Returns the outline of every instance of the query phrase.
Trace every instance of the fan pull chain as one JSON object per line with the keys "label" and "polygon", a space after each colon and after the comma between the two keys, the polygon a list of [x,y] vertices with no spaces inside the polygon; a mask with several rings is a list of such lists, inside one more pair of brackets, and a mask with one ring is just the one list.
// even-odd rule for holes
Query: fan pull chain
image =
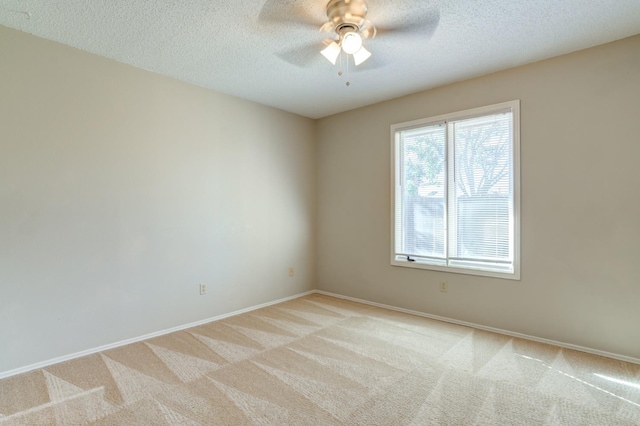
{"label": "fan pull chain", "polygon": [[[350,86],[349,75],[349,56],[347,55],[345,60],[346,62],[346,79],[347,77],[346,86],[348,87]],[[343,70],[342,72],[343,64],[343,55],[341,50],[339,57],[340,65],[340,69],[338,72],[338,76],[342,77],[343,75]]]}
{"label": "fan pull chain", "polygon": [[349,75],[349,57],[347,54],[346,61],[346,79],[347,77],[346,86],[348,87],[350,86]]}

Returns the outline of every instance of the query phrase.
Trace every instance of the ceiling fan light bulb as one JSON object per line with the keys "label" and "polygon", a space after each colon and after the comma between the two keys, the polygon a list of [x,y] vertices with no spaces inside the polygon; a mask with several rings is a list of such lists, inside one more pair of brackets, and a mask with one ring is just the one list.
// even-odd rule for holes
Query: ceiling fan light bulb
{"label": "ceiling fan light bulb", "polygon": [[355,32],[348,32],[343,36],[341,45],[344,52],[348,54],[353,54],[360,50],[362,46],[362,40],[359,34]]}
{"label": "ceiling fan light bulb", "polygon": [[340,53],[340,46],[335,42],[330,43],[326,48],[321,51],[321,54],[334,65],[335,65],[338,57]]}
{"label": "ceiling fan light bulb", "polygon": [[371,54],[368,50],[363,47],[361,47],[358,51],[353,54],[354,62],[357,67],[359,65],[368,59],[371,55]]}

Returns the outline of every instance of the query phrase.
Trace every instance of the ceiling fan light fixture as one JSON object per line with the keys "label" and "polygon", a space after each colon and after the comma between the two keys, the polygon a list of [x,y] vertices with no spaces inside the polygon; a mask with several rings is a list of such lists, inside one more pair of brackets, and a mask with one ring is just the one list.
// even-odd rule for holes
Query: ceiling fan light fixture
{"label": "ceiling fan light fixture", "polygon": [[359,65],[368,59],[371,55],[371,54],[368,50],[363,47],[361,47],[358,51],[353,54],[354,62],[357,67]]}
{"label": "ceiling fan light fixture", "polygon": [[350,54],[354,54],[359,51],[362,47],[362,39],[358,33],[350,31],[343,35],[341,43],[342,49],[345,53]]}
{"label": "ceiling fan light fixture", "polygon": [[334,41],[321,51],[321,54],[334,65],[335,65],[341,49],[339,45]]}

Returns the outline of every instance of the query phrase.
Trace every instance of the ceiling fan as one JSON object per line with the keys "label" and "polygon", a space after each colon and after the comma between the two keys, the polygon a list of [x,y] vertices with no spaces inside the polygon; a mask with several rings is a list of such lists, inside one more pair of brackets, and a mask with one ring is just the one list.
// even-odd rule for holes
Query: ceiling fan
{"label": "ceiling fan", "polygon": [[335,33],[334,39],[325,40],[326,48],[321,51],[321,54],[334,65],[341,51],[353,57],[355,65],[358,66],[369,58],[371,54],[363,45],[362,40],[375,37],[376,33],[376,27],[366,18],[368,10],[368,6],[365,0],[330,0],[326,7],[326,13],[329,20],[319,29],[323,31]]}
{"label": "ceiling fan", "polygon": [[[342,52],[352,58],[357,67],[372,56],[372,52],[364,47],[364,42],[370,43],[374,37],[397,41],[397,36],[402,37],[402,42],[412,41],[411,36],[420,36],[422,42],[428,40],[435,30],[439,20],[439,11],[420,2],[372,0],[375,7],[375,19],[383,24],[375,26],[368,18],[369,6],[367,0],[329,0],[325,7],[326,21],[322,24],[320,20],[320,11],[307,4],[310,0],[292,0],[285,2],[281,0],[266,0],[259,17],[259,21],[289,25],[320,28],[320,32],[331,33],[330,38],[323,40],[323,46],[318,49],[308,45],[288,51],[277,56],[295,65],[304,66],[317,55],[318,50],[330,62],[335,65]],[[384,55],[384,52],[375,51],[375,55]],[[393,3],[399,4],[394,7]]]}

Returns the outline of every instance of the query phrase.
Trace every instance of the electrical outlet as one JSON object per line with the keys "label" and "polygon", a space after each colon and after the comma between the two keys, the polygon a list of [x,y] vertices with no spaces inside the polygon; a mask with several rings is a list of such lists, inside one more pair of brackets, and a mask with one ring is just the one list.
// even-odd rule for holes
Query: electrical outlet
{"label": "electrical outlet", "polygon": [[205,295],[207,292],[206,284],[202,283],[199,285],[199,289],[200,295]]}
{"label": "electrical outlet", "polygon": [[448,290],[448,285],[446,281],[441,281],[440,284],[440,291],[443,292],[447,292]]}
{"label": "electrical outlet", "polygon": [[289,269],[288,273],[289,277],[293,277],[294,275],[294,267],[289,267]]}

